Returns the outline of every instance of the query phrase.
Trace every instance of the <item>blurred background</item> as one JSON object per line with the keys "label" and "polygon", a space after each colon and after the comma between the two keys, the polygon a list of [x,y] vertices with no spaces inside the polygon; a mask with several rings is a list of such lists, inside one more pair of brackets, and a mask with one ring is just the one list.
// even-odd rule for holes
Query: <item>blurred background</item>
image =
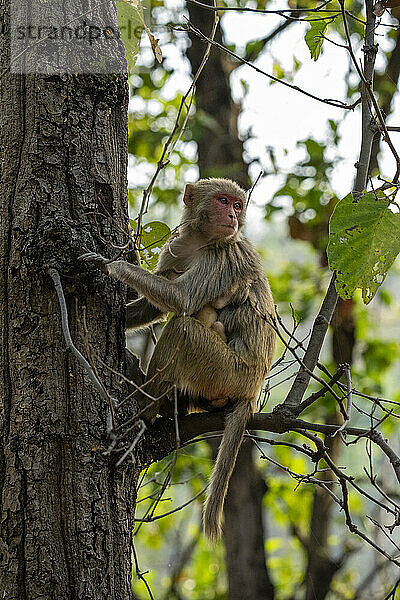
{"label": "blurred background", "polygon": [[[296,338],[306,339],[330,278],[325,255],[329,219],[336,202],[352,190],[361,137],[360,106],[351,111],[316,100],[280,83],[284,81],[321,99],[334,99],[350,105],[357,98],[359,83],[346,51],[342,20],[336,17],[339,5],[334,1],[326,3],[324,39],[318,60],[313,60],[304,36],[312,25],[314,3],[306,1],[299,6],[304,12],[278,14],[231,11],[222,12],[215,40],[279,81],[275,81],[215,48],[197,82],[187,124],[152,189],[143,223],[163,222],[173,229],[179,219],[184,184],[206,176],[230,177],[248,189],[258,179],[249,204],[246,232],[261,254],[280,315],[289,329],[297,322]],[[295,475],[313,472],[310,458],[287,445],[273,445],[281,436],[267,434],[268,442],[244,443],[231,484],[225,515],[225,540],[212,548],[201,534],[201,496],[182,509],[149,523],[138,523],[133,540],[141,569],[156,600],[256,599],[369,598],[382,600],[394,589],[399,570],[347,529],[344,515],[323,490],[297,480]],[[214,13],[198,3],[169,0],[144,4],[144,17],[162,52],[162,63],[156,61],[147,36],[143,34],[135,68],[130,77],[129,152],[129,198],[131,218],[135,219],[140,209],[143,191],[149,184],[178,115],[179,107],[206,50],[205,42],[185,31],[186,18],[208,36],[213,25]],[[353,386],[365,394],[399,401],[400,273],[398,260],[371,304],[364,307],[359,296],[338,303],[333,324],[323,352],[323,361],[332,372],[342,362],[351,364]],[[186,503],[203,489],[210,475],[216,439],[193,443],[174,456],[152,466],[142,476],[137,516],[162,515]],[[385,11],[376,30],[377,52],[375,90],[388,125],[400,126],[398,79],[400,71],[400,39],[397,19]],[[382,456],[369,457],[364,442],[345,447],[338,438],[325,440],[337,465],[344,464],[364,490],[372,489],[367,472],[372,462],[382,490],[398,501],[399,496],[390,467]],[[400,550],[374,522],[392,523],[385,511],[353,491],[349,501],[356,523],[390,555],[399,556]],[[288,355],[271,373],[264,396],[267,412],[286,397],[296,366]],[[396,166],[384,143],[376,139],[371,164],[371,187],[380,186],[377,176],[391,178]],[[363,60],[363,3],[354,1],[346,3],[353,47],[359,61]],[[331,398],[322,398],[303,417],[312,422],[338,423],[337,407]],[[139,354],[145,369],[159,326],[129,338],[130,347]],[[350,424],[369,428],[374,417],[370,401],[356,398]],[[224,7],[278,10],[298,7],[271,0],[224,2]],[[381,429],[399,448],[399,437],[395,419],[387,418]],[[137,599],[151,598],[143,582],[132,576]],[[294,433],[285,435],[286,442],[302,445],[305,439]],[[148,266],[153,267],[159,247],[153,245]],[[321,479],[331,477],[328,470],[316,474]],[[282,355],[283,347],[278,345],[276,358]]]}

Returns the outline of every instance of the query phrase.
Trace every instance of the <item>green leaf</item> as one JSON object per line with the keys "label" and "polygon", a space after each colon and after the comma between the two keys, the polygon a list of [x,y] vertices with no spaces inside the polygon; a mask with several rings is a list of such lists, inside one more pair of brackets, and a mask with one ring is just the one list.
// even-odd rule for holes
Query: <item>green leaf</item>
{"label": "green leaf", "polygon": [[[278,62],[277,61],[274,63],[273,72],[274,76],[279,80],[283,79],[285,75],[285,74],[282,68]],[[270,82],[273,83],[275,82]]]}
{"label": "green leaf", "polygon": [[144,21],[143,18],[143,11],[140,1],[130,3],[126,0],[117,0],[117,16],[118,24],[121,34],[121,38],[125,47],[125,55],[127,62],[128,73],[131,73],[135,64],[139,50]]}
{"label": "green leaf", "polygon": [[382,284],[391,265],[400,251],[400,214],[397,207],[394,213],[389,207],[391,203],[382,191],[377,193],[364,193],[356,200],[351,193],[344,198],[337,204],[330,220],[329,243],[327,249],[329,267],[337,272],[336,288],[340,296],[344,299],[349,299],[357,288],[361,289],[364,303],[368,304],[373,298],[378,288]]}
{"label": "green leaf", "polygon": [[265,39],[259,39],[251,41],[246,44],[245,53],[245,59],[249,61],[255,61],[265,48]]}
{"label": "green leaf", "polygon": [[323,36],[327,27],[328,23],[327,21],[321,21],[317,20],[310,23],[310,29],[306,32],[305,37],[305,41],[309,48],[310,49],[311,57],[316,61],[319,57],[321,53],[324,40]]}
{"label": "green leaf", "polygon": [[150,269],[155,268],[158,260],[158,256],[163,246],[167,241],[171,234],[170,228],[165,223],[158,221],[153,221],[144,225],[143,225],[140,237],[140,242],[139,253]]}
{"label": "green leaf", "polygon": [[297,73],[301,66],[302,66],[302,62],[298,60],[294,55],[293,58],[293,72],[296,73]]}

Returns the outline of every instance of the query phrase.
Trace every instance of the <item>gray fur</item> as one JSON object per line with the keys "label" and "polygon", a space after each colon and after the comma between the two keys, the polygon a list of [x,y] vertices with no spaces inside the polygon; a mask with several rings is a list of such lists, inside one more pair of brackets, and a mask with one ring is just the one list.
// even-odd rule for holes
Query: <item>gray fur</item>
{"label": "gray fur", "polygon": [[222,531],[221,523],[224,500],[227,492],[229,480],[235,465],[236,459],[244,434],[247,422],[253,412],[251,403],[242,402],[238,404],[233,413],[229,414],[226,419],[224,433],[219,449],[215,465],[212,473],[205,503],[203,509],[203,525],[205,534],[211,542],[215,542],[220,538]]}
{"label": "gray fur", "polygon": [[[273,298],[258,256],[254,248],[241,232],[244,223],[245,193],[236,183],[224,179],[209,179],[188,185],[185,195],[185,207],[178,232],[163,249],[156,273],[152,274],[123,261],[106,264],[107,273],[134,288],[145,297],[128,309],[128,324],[134,327],[153,322],[169,312],[174,314],[165,327],[156,346],[148,368],[146,392],[154,397],[159,397],[173,384],[189,395],[194,408],[212,410],[222,399],[232,412],[227,416],[224,433],[208,491],[203,517],[205,534],[213,541],[220,536],[223,505],[229,480],[249,417],[254,412],[256,399],[271,365],[276,335],[269,321],[274,312]],[[241,198],[244,208],[238,219],[238,231],[216,241],[210,241],[215,217],[211,209],[211,200],[216,193]],[[195,318],[206,306],[219,307],[216,313],[226,340],[205,322]],[[147,419],[154,419],[157,413],[173,415],[173,406],[167,397],[149,409]]]}

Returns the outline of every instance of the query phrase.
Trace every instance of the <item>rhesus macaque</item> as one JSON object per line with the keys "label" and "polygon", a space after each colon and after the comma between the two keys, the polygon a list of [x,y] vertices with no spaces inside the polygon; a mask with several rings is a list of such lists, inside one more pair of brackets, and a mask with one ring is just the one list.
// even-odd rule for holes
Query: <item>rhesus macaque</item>
{"label": "rhesus macaque", "polygon": [[[216,410],[222,408],[227,410],[225,428],[208,490],[203,515],[204,531],[211,540],[220,538],[222,510],[229,481],[248,420],[253,413],[258,395],[272,362],[276,334],[271,324],[274,313],[273,297],[255,249],[242,233],[245,217],[246,201],[245,192],[234,182],[224,179],[203,179],[194,184],[186,184],[184,196],[185,209],[178,230],[161,252],[156,273],[151,273],[124,261],[109,262],[93,252],[82,257],[98,265],[109,275],[136,289],[142,297],[128,306],[127,319],[128,328],[135,328],[157,321],[170,312],[174,315],[165,326],[154,350],[147,372],[146,392],[157,399],[174,385],[190,398],[192,409]],[[146,418],[153,420],[157,413],[172,417],[174,410],[174,396],[171,392],[171,396],[151,405]]]}

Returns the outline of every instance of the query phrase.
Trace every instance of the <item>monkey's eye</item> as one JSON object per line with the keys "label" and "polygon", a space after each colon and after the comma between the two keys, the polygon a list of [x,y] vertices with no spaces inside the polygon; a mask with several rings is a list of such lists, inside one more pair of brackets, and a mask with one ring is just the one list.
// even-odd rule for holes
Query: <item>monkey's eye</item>
{"label": "monkey's eye", "polygon": [[234,208],[239,211],[240,210],[242,210],[242,204],[239,202],[235,202],[234,204]]}
{"label": "monkey's eye", "polygon": [[223,196],[219,198],[219,201],[224,204],[228,204],[228,199],[225,197]]}

